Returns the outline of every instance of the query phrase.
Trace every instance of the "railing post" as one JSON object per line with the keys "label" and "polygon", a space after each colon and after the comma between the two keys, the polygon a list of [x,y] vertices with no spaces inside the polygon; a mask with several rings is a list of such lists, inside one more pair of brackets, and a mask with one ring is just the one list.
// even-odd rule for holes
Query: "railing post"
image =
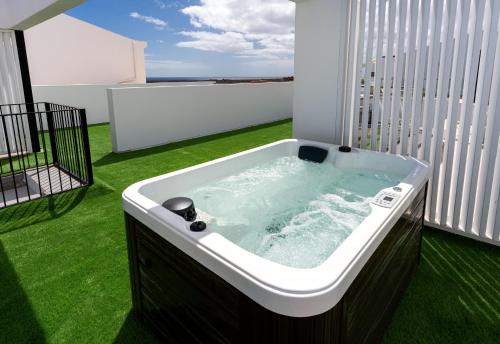
{"label": "railing post", "polygon": [[88,186],[93,184],[93,174],[91,157],[88,130],[86,113],[85,109],[79,109],[81,130],[83,143],[83,147],[86,165],[87,179]]}
{"label": "railing post", "polygon": [[[6,140],[7,151],[10,170],[12,177],[14,188],[16,198],[16,202],[19,203],[19,199],[18,190],[16,183],[14,166],[12,157],[11,153],[11,149],[8,135],[6,122],[5,121],[5,116],[0,116],[1,122],[2,122],[2,126],[4,129],[4,133]],[[3,195],[4,199],[5,201],[5,195]],[[0,178],[2,178],[1,174]],[[6,207],[6,203],[4,203],[5,205]]]}
{"label": "railing post", "polygon": [[54,164],[58,164],[59,160],[58,158],[57,141],[56,143],[55,129],[53,115],[53,110],[50,103],[45,103],[45,109],[47,122],[48,132],[50,142],[51,152]]}

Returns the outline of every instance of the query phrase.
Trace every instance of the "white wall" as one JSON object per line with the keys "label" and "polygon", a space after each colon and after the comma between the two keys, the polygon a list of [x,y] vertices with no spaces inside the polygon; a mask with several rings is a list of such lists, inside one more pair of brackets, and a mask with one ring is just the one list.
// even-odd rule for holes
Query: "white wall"
{"label": "white wall", "polygon": [[146,76],[145,72],[144,51],[146,43],[130,39],[69,16],[62,14],[33,27],[25,31],[25,38],[32,85],[102,84],[133,83],[145,83]]}
{"label": "white wall", "polygon": [[133,87],[108,89],[108,96],[110,104],[110,120],[113,139],[113,152],[120,152],[139,149],[232,130],[275,121],[291,117],[293,98],[293,83],[265,83],[263,84],[250,84],[190,86]]}
{"label": "white wall", "polygon": [[108,103],[106,91],[107,87],[112,87],[117,85],[70,85],[66,86],[32,86],[34,101],[37,102],[47,102],[87,109],[86,110],[88,124],[93,124],[109,122],[109,118]]}
{"label": "white wall", "polygon": [[108,88],[130,87],[158,87],[164,85],[172,85],[179,86],[195,84],[200,85],[207,84],[212,84],[215,82],[182,82],[141,84],[101,85],[74,85],[52,86],[33,86],[32,89],[35,102],[49,102],[63,105],[67,105],[86,109],[87,118],[88,124],[104,123],[109,122],[109,115],[107,91]]}
{"label": "white wall", "polygon": [[346,39],[348,8],[349,0],[296,0],[295,57],[294,125],[294,137],[334,143],[340,143],[342,115],[344,61]]}

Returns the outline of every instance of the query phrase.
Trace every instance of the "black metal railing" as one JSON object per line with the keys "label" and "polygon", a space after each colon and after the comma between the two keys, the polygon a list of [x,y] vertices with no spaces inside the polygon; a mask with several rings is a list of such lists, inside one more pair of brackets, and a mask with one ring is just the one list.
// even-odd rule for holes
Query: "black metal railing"
{"label": "black metal railing", "polygon": [[0,105],[0,208],[37,198],[43,197],[93,184],[93,178],[85,110],[67,106],[49,103],[35,103],[33,104],[16,104]]}

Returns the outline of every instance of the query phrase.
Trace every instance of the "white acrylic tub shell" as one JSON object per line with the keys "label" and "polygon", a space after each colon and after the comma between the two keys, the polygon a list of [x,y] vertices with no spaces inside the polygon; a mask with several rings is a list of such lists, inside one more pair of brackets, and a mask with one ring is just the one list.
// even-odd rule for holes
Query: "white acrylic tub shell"
{"label": "white acrylic tub shell", "polygon": [[[280,314],[297,317],[311,316],[323,313],[336,305],[369,258],[427,181],[430,169],[428,165],[414,158],[355,149],[350,153],[339,153],[337,145],[292,139],[281,141],[136,183],[123,192],[123,207],[125,211],[265,308]],[[340,168],[358,168],[383,171],[399,174],[404,178],[398,186],[402,189],[400,198],[393,208],[385,208],[371,204],[372,212],[332,254],[327,260],[317,267],[309,269],[294,268],[278,264],[249,252],[208,228],[203,232],[193,232],[189,230],[189,223],[161,206],[166,199],[183,195],[183,191],[203,184],[214,179],[230,175],[264,161],[282,156],[296,155],[301,145],[312,145],[328,149],[329,153],[325,163],[331,163]]]}

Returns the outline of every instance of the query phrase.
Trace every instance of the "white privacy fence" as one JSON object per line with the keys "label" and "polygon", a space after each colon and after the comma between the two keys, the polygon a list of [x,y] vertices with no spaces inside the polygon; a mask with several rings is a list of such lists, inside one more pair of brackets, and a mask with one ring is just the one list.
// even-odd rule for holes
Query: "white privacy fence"
{"label": "white privacy fence", "polygon": [[500,176],[500,29],[500,0],[351,0],[346,81],[345,116],[343,126],[343,142],[353,146],[394,153],[408,154],[429,161],[433,167],[433,175],[429,184],[426,214],[426,219],[430,225],[498,244],[500,240],[500,208],[499,204]]}
{"label": "white privacy fence", "polygon": [[[15,35],[14,31],[0,29],[0,104],[24,103],[24,96]],[[14,141],[15,133],[20,125],[28,125],[19,119],[18,122],[5,120],[0,121],[0,156],[7,153],[7,143],[12,147],[17,146]],[[9,107],[3,107],[2,112],[9,113]]]}

